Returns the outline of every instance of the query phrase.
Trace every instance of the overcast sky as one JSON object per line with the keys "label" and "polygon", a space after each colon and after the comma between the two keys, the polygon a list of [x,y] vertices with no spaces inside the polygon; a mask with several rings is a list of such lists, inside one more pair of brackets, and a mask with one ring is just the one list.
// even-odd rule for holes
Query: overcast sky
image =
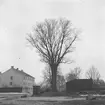
{"label": "overcast sky", "polygon": [[103,79],[105,79],[105,0],[0,0],[0,71],[2,72],[8,70],[12,65],[16,68],[22,69],[36,78],[36,82],[38,82],[42,80],[42,71],[44,68],[44,63],[40,63],[40,58],[33,48],[29,46],[26,40],[27,34],[31,32],[32,31],[32,27],[36,24],[36,22],[44,21],[44,19],[65,17],[71,21],[75,27],[81,29],[83,33],[79,36],[81,40],[76,43],[76,50],[71,55],[72,57],[75,61],[75,63],[63,66],[62,65],[62,70],[63,74],[66,74],[69,70],[71,68],[75,68],[73,67],[79,66],[83,69],[83,74],[92,65],[94,65],[99,71]]}

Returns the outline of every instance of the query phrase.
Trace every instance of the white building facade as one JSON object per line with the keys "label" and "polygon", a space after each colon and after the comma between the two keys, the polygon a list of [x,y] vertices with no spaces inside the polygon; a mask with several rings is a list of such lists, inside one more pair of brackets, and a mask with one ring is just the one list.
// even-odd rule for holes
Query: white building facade
{"label": "white building facade", "polygon": [[11,68],[5,72],[0,74],[0,87],[3,87],[1,88],[6,87],[22,87],[22,92],[25,93],[33,94],[33,87],[35,84],[34,80],[36,79],[30,75],[26,73],[22,70],[17,69],[19,68],[15,69],[12,65]]}

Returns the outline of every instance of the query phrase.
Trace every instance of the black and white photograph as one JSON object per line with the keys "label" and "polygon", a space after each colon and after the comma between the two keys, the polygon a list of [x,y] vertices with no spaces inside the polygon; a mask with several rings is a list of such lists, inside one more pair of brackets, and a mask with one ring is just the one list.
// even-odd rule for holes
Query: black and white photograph
{"label": "black and white photograph", "polygon": [[105,0],[0,0],[0,105],[105,105]]}

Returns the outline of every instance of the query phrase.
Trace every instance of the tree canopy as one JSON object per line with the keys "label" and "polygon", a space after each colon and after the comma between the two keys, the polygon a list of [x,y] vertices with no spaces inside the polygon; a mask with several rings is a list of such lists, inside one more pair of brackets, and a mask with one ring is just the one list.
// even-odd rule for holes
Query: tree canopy
{"label": "tree canopy", "polygon": [[39,54],[41,58],[41,62],[42,61],[49,65],[51,69],[52,75],[52,90],[55,91],[56,91],[56,84],[57,70],[58,66],[62,63],[72,62],[72,61],[69,56],[67,59],[66,55],[69,53],[73,52],[75,47],[74,48],[74,43],[75,43],[78,37],[79,31],[75,28],[73,27],[72,22],[64,18],[59,18],[61,19],[45,19],[45,21],[43,22],[37,23],[35,27],[34,28],[32,33],[28,34],[28,38],[27,39],[32,46],[37,49],[37,51]]}
{"label": "tree canopy", "polygon": [[66,81],[70,81],[75,79],[79,79],[81,74],[81,70],[82,71],[80,67],[75,67],[77,68],[71,69],[69,73],[67,73],[66,77]]}

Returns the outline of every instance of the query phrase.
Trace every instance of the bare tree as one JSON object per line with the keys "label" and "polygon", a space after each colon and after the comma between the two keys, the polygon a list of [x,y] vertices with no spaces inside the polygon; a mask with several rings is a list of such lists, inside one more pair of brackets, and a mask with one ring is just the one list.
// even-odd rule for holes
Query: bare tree
{"label": "bare tree", "polygon": [[52,91],[57,91],[56,84],[57,70],[58,66],[62,63],[67,63],[68,61],[70,62],[71,60],[66,58],[66,55],[69,53],[73,52],[75,47],[73,47],[74,42],[76,42],[77,37],[79,33],[77,30],[78,29],[73,28],[73,27],[70,21],[65,19],[61,19],[63,18],[57,20],[55,19],[48,19],[43,22],[37,23],[32,33],[28,34],[28,38],[27,39],[32,46],[37,49],[37,51],[39,54],[41,58],[41,62],[42,61],[46,63],[50,66],[52,74]]}
{"label": "bare tree", "polygon": [[91,79],[95,82],[93,83],[98,83],[100,79],[101,76],[98,70],[96,70],[98,69],[93,66],[91,66],[91,68],[87,71],[85,75],[86,75],[86,78]]}
{"label": "bare tree", "polygon": [[70,71],[66,76],[66,81],[70,81],[75,79],[79,79],[81,74],[81,68],[80,67],[76,67],[76,68],[70,70]]}
{"label": "bare tree", "polygon": [[64,76],[61,74],[57,76],[57,87],[58,91],[64,91],[66,88],[66,84]]}
{"label": "bare tree", "polygon": [[98,84],[103,85],[105,85],[105,81],[103,79],[99,79]]}
{"label": "bare tree", "polygon": [[[43,71],[43,83],[46,87],[47,88],[53,88],[51,87],[52,85],[52,73],[50,68],[48,64]],[[59,72],[57,69],[57,74],[58,76]]]}
{"label": "bare tree", "polygon": [[[44,68],[46,69],[43,71],[43,77],[44,81],[43,79],[43,85],[45,88],[46,90],[47,88],[51,89],[52,83],[52,76],[50,68],[48,66]],[[57,73],[57,79],[56,84],[57,82],[57,87],[58,91],[61,91],[65,89],[65,81],[64,77],[61,72],[60,69],[61,68],[58,68]]]}
{"label": "bare tree", "polygon": [[49,88],[50,87],[51,89],[52,81],[52,74],[50,68],[47,66],[46,66],[44,71],[43,72],[43,84],[47,87],[45,88]]}

